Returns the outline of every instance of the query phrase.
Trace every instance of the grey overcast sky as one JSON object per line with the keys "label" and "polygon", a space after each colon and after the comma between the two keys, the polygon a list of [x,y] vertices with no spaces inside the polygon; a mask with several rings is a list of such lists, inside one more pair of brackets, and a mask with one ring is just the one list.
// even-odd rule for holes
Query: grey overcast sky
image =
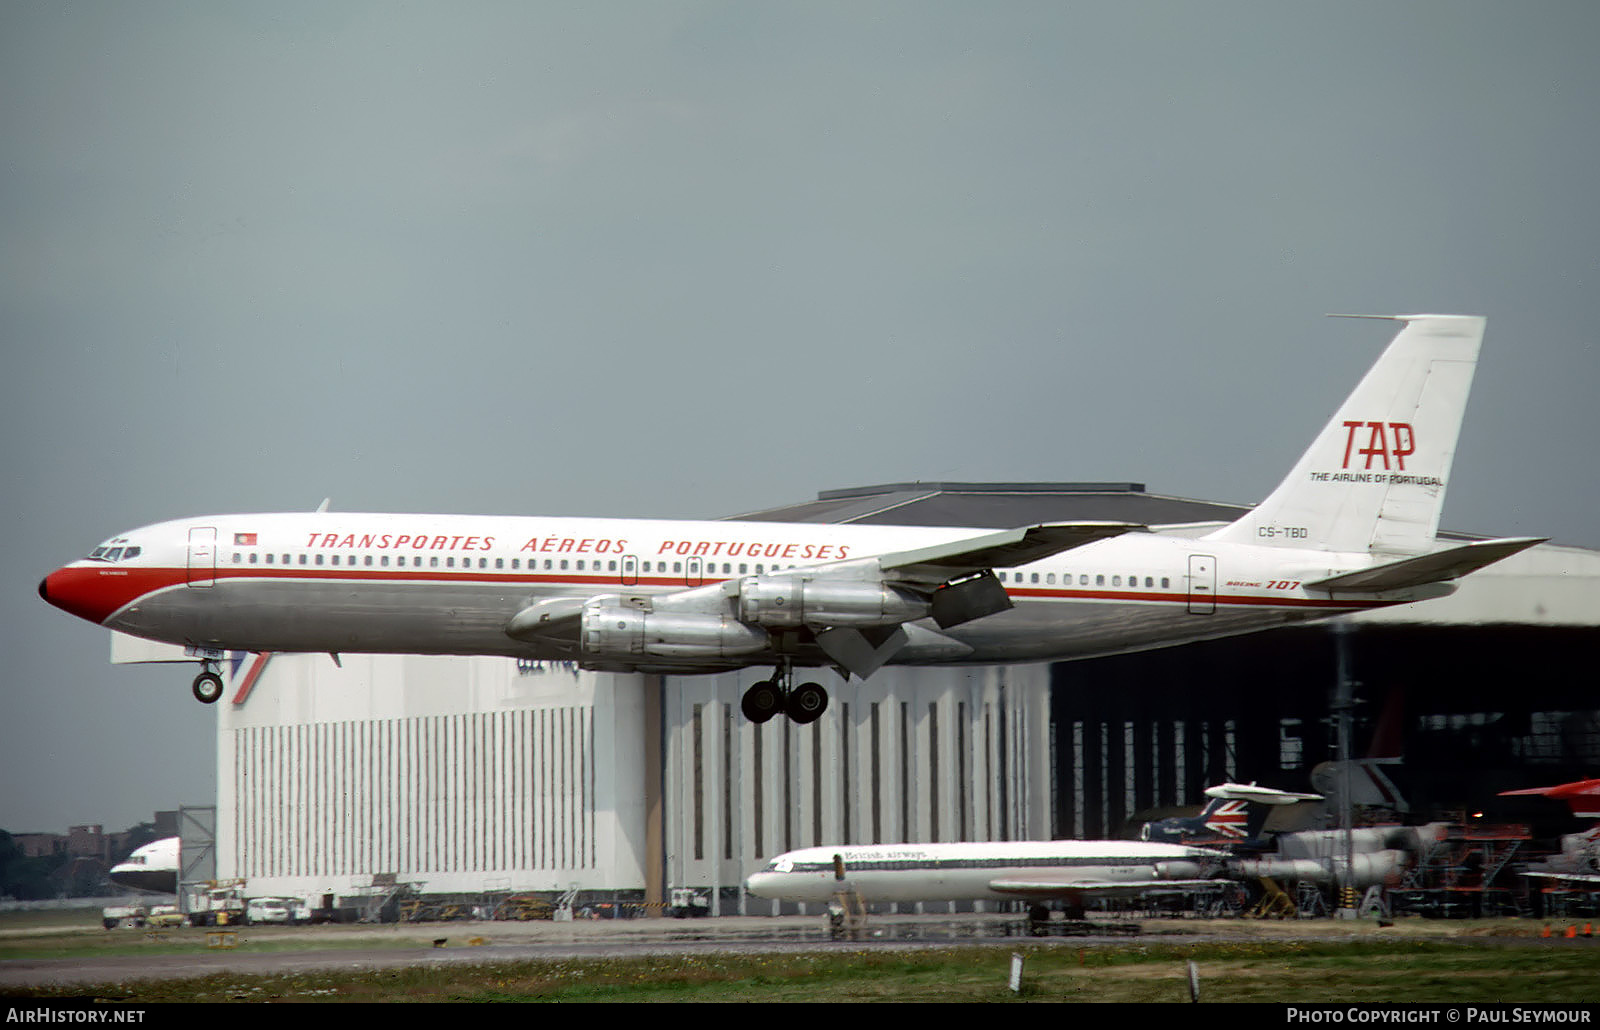
{"label": "grey overcast sky", "polygon": [[871,2],[93,2],[12,0],[0,5],[0,424],[4,429],[0,827],[23,832],[97,821],[113,828],[214,795],[213,713],[190,699],[188,667],[110,667],[106,634],[40,602],[39,578],[117,531],[185,514],[312,509],[324,496],[348,510],[713,517],[810,497],[819,489],[901,480],[1135,480],[1163,493],[1249,503],[1270,490],[1393,332],[1391,324],[1323,319],[1325,311],[1483,313],[1490,325],[1443,520],[1447,528],[1600,546],[1594,447],[1600,440],[1596,313],[1600,284],[1600,3],[1572,2]]}

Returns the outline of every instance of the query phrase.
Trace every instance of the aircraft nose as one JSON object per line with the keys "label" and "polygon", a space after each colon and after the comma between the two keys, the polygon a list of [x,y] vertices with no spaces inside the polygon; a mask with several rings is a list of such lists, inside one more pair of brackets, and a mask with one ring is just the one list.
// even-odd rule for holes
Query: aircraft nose
{"label": "aircraft nose", "polygon": [[150,588],[144,581],[121,570],[108,574],[106,570],[68,566],[56,570],[45,577],[39,585],[39,595],[49,604],[70,614],[101,624],[118,609],[134,600],[139,593]]}
{"label": "aircraft nose", "polygon": [[777,887],[777,878],[774,874],[765,872],[757,872],[747,877],[745,883],[746,890],[754,896],[766,898],[773,896],[771,892]]}

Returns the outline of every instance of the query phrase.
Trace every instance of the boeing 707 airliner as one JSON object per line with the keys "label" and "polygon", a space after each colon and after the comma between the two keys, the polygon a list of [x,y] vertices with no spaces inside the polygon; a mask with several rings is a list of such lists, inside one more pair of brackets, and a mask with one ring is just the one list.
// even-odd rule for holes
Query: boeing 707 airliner
{"label": "boeing 707 airliner", "polygon": [[113,630],[185,646],[204,664],[193,693],[209,704],[224,691],[214,665],[225,651],[490,655],[579,662],[585,669],[679,675],[771,666],[775,673],[745,692],[743,713],[761,723],[780,713],[801,724],[823,713],[829,696],[817,682],[794,683],[796,668],[831,668],[862,679],[885,665],[988,664],[1073,659],[1154,648],[1442,596],[1454,590],[1451,581],[1542,541],[1526,537],[1441,545],[1436,531],[1485,321],[1472,316],[1397,315],[1402,328],[1281,484],[1250,513],[1202,538],[1170,535],[1134,523],[1094,521],[1035,524],[1010,530],[846,525],[314,512],[207,516],[166,522],[118,534],[40,582],[40,596],[63,610]]}

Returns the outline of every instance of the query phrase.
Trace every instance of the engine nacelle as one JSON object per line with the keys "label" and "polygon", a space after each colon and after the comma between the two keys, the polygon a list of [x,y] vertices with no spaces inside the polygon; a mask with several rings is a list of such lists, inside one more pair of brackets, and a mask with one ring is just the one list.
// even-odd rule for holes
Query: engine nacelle
{"label": "engine nacelle", "polygon": [[[1324,859],[1267,857],[1230,863],[1230,872],[1247,877],[1269,877],[1281,880],[1300,880],[1321,883],[1337,882],[1347,865],[1344,854],[1338,854]],[[1363,854],[1354,854],[1348,878],[1353,886],[1362,887],[1383,883],[1399,876],[1408,864],[1409,856],[1404,851],[1384,850]]]}
{"label": "engine nacelle", "polygon": [[769,647],[770,641],[765,631],[717,614],[658,612],[645,612],[638,609],[591,603],[582,611],[580,635],[584,652],[590,655],[618,658],[656,657],[681,659],[738,657],[762,651]]}
{"label": "engine nacelle", "polygon": [[774,628],[817,627],[864,627],[896,625],[926,617],[931,609],[929,602],[907,591],[870,580],[855,581],[792,575],[749,576],[740,581],[739,616],[741,621]]}

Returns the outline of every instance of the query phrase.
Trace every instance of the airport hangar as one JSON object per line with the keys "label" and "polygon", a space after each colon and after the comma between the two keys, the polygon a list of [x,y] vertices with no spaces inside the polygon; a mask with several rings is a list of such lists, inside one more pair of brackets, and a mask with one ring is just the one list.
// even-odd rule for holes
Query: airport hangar
{"label": "airport hangar", "polygon": [[[578,893],[582,901],[664,902],[678,886],[705,890],[714,914],[772,914],[779,905],[742,894],[742,878],[777,853],[818,844],[1122,837],[1134,813],[1199,803],[1204,786],[1232,779],[1306,791],[1312,767],[1333,755],[1329,717],[1343,636],[1348,677],[1356,681],[1358,755],[1385,705],[1401,706],[1403,764],[1389,767],[1417,821],[1492,804],[1496,791],[1576,780],[1600,766],[1600,709],[1591,662],[1600,639],[1600,552],[1546,543],[1468,576],[1452,597],[1328,621],[1142,653],[1073,662],[993,667],[887,667],[864,683],[827,682],[833,703],[818,722],[749,724],[738,711],[741,693],[767,670],[689,677],[588,673],[569,665],[490,657],[239,655],[218,711],[218,790],[214,819],[185,820],[184,880],[246,878],[250,895],[373,897],[401,883],[421,894]],[[998,484],[916,483],[824,492],[816,501],[738,516],[741,520],[1009,527],[1045,521],[1126,520],[1197,536],[1239,516],[1245,507],[1148,494],[1140,483]],[[113,661],[172,660],[170,649],[114,634]]]}

